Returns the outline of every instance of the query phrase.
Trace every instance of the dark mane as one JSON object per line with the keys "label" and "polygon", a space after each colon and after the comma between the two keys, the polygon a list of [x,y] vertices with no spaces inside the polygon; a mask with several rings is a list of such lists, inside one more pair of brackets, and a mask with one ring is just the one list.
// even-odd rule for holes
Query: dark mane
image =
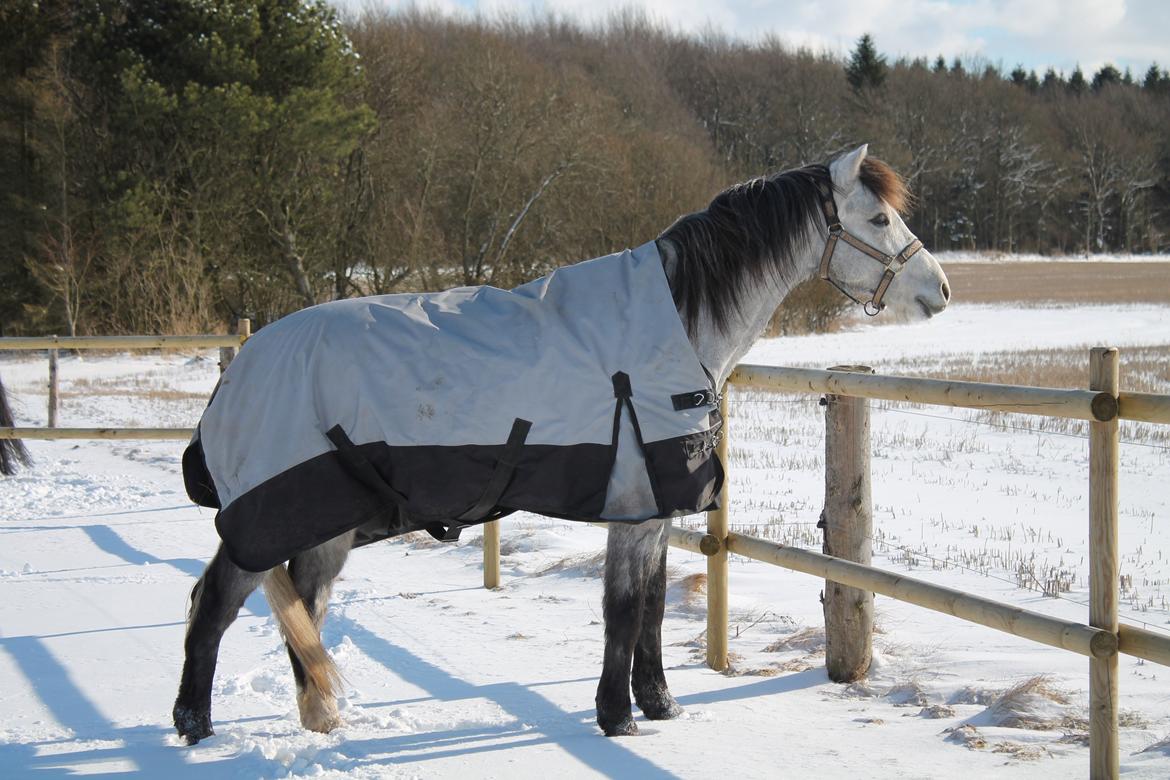
{"label": "dark mane", "polygon": [[811,238],[808,234],[822,219],[817,193],[817,184],[830,182],[828,166],[818,164],[754,179],[732,186],[715,197],[705,210],[681,217],[660,235],[658,239],[670,241],[678,256],[671,283],[676,306],[684,315],[688,333],[694,332],[702,312],[706,311],[720,331],[726,331],[730,312],[738,312],[741,291],[750,285],[763,283],[770,278],[791,276],[795,252]]}
{"label": "dark mane", "polygon": [[[738,183],[717,195],[705,210],[681,217],[657,238],[671,242],[678,258],[670,280],[676,307],[684,314],[687,333],[693,333],[703,312],[708,314],[719,331],[726,331],[730,312],[738,312],[740,295],[746,287],[776,279],[792,281],[796,252],[810,240],[810,231],[819,231],[824,223],[817,192],[819,184],[831,183],[828,165],[815,164]],[[864,186],[897,211],[903,211],[911,200],[904,180],[883,161],[867,157],[863,160],[859,177]]]}

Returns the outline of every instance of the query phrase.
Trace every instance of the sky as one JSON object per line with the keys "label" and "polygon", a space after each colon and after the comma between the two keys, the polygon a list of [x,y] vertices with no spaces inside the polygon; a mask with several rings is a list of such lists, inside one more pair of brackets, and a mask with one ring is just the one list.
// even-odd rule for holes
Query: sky
{"label": "sky", "polygon": [[[438,8],[450,13],[521,14],[551,12],[588,22],[597,20],[620,8],[640,8],[665,25],[691,33],[712,29],[749,41],[771,33],[792,45],[845,55],[864,32],[873,35],[880,51],[892,59],[902,55],[913,57],[979,57],[1008,71],[1020,64],[1041,74],[1050,66],[1068,75],[1078,64],[1089,75],[1106,62],[1123,70],[1128,66],[1139,79],[1153,62],[1170,69],[1170,0],[882,0],[821,0],[817,2],[768,2],[761,0],[493,0],[415,0],[414,6]],[[329,0],[349,12],[370,5],[393,8],[409,4],[400,0]]]}

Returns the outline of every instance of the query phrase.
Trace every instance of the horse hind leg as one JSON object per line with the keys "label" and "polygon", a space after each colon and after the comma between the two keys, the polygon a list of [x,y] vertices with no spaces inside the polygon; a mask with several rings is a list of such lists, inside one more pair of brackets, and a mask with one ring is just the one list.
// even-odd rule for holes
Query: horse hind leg
{"label": "horse hind leg", "polygon": [[[320,648],[320,630],[326,614],[333,583],[343,567],[353,543],[354,533],[349,532],[298,555],[289,562],[289,574],[296,591],[308,612],[317,643]],[[287,647],[297,687],[297,701],[302,725],[308,730],[327,733],[341,725],[334,689],[338,680],[331,663],[325,674],[317,673],[315,668],[306,669],[306,665],[315,666],[313,662],[300,656],[291,641]]]}
{"label": "horse hind leg", "polygon": [[635,701],[646,717],[651,720],[662,720],[675,718],[682,714],[682,709],[669,691],[663,669],[661,629],[664,615],[666,583],[666,562],[667,558],[669,523],[664,523],[658,553],[647,560],[647,569],[644,576],[641,630],[634,653],[632,671],[632,685]]}
{"label": "horse hind leg", "polygon": [[188,744],[194,744],[213,733],[211,718],[211,693],[220,642],[225,631],[236,618],[248,595],[260,584],[263,574],[246,572],[230,562],[221,546],[192,590],[191,603],[184,646],[185,656],[178,695],[173,708],[173,721],[180,737]]}

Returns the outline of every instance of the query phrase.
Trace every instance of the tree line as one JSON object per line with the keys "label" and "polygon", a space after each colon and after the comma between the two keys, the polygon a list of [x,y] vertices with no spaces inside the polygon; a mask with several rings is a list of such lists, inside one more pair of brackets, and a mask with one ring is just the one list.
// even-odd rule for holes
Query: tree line
{"label": "tree line", "polygon": [[1156,64],[1140,79],[1107,65],[1092,75],[1010,71],[973,60],[887,60],[866,35],[847,59],[786,46],[774,37],[750,43],[714,34],[682,35],[630,10],[592,28],[558,18],[455,19],[424,11],[374,11],[343,20],[322,0],[3,0],[0,14],[0,333],[201,332],[246,316],[261,324],[303,306],[347,296],[485,284],[509,287],[563,264],[642,243],[734,181],[826,158],[863,141],[906,176],[919,198],[909,224],[931,247],[1040,252],[1153,251],[1166,250],[1170,180],[1170,76]]}

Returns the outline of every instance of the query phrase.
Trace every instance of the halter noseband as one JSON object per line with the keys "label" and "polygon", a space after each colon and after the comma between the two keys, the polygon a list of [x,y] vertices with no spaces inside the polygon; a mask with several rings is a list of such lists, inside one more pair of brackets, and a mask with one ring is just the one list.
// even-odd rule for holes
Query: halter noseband
{"label": "halter noseband", "polygon": [[[839,218],[831,187],[819,182],[818,189],[828,229],[828,238],[820,261],[819,276],[830,283],[851,300],[864,306],[865,314],[875,316],[885,308],[882,299],[896,275],[917,252],[923,248],[922,242],[916,238],[895,255],[888,255],[857,237],[844,230]],[[861,301],[830,276],[830,265],[838,240],[842,240],[881,263],[886,269],[869,301]]]}

